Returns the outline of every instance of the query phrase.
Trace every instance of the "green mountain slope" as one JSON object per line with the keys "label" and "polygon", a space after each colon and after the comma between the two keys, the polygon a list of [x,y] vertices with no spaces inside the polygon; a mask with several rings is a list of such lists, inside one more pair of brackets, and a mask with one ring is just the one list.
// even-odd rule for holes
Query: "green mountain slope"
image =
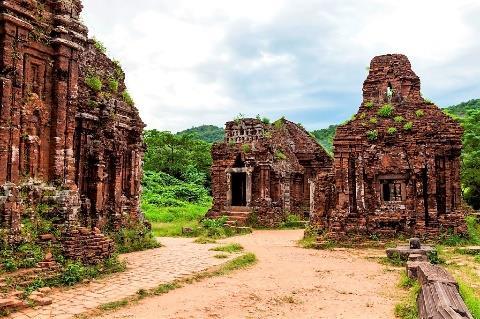
{"label": "green mountain slope", "polygon": [[451,106],[444,109],[446,113],[454,115],[462,118],[465,117],[468,111],[474,109],[480,109],[480,99],[473,99],[469,101],[461,103],[457,105]]}
{"label": "green mountain slope", "polygon": [[213,125],[203,125],[201,126],[195,127],[177,133],[177,135],[191,134],[195,134],[200,140],[211,143],[222,141],[223,141],[224,137],[224,129]]}

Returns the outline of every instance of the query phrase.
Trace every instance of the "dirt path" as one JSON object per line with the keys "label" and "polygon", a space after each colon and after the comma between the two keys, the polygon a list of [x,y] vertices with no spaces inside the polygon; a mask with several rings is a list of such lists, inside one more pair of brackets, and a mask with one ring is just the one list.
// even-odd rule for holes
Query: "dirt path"
{"label": "dirt path", "polygon": [[225,277],[216,277],[175,290],[166,295],[145,299],[138,304],[106,315],[101,318],[170,318],[175,319],[198,318],[349,318],[389,319],[394,317],[393,310],[399,294],[396,287],[398,273],[386,271],[385,267],[365,258],[369,255],[381,255],[382,251],[368,250],[359,251],[351,250],[321,251],[301,249],[295,246],[296,240],[300,239],[303,231],[257,231],[253,234],[224,241],[241,243],[247,251],[255,253],[260,261],[251,269],[239,271]]}

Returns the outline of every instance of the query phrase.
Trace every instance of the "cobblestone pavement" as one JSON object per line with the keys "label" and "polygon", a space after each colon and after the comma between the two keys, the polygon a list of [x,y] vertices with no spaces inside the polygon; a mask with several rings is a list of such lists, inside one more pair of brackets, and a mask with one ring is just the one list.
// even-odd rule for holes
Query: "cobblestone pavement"
{"label": "cobblestone pavement", "polygon": [[164,247],[152,250],[122,255],[121,258],[127,260],[127,268],[125,272],[111,275],[101,279],[92,281],[88,284],[74,287],[70,289],[55,289],[47,296],[53,299],[52,305],[25,310],[13,314],[8,318],[23,319],[42,319],[47,318],[64,319],[69,318],[107,303],[114,302],[133,295],[140,289],[152,289],[161,284],[173,281],[224,263],[230,259],[218,259],[213,256],[218,253],[208,249],[218,246],[214,244],[202,245],[193,243],[193,239],[177,238],[159,238]]}

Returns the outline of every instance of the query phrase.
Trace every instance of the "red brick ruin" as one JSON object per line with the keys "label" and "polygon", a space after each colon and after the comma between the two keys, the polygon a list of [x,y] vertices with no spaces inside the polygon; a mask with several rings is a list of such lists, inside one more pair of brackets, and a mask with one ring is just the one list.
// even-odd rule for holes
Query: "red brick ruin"
{"label": "red brick ruin", "polygon": [[[47,203],[55,208],[58,226],[66,231],[65,242],[66,256],[85,259],[106,257],[113,250],[113,243],[100,233],[105,228],[117,229],[130,221],[140,219],[139,200],[142,158],[144,151],[142,133],[144,125],[135,108],[125,96],[124,74],[118,64],[113,62],[87,38],[87,29],[78,18],[82,8],[81,0],[1,0],[0,5],[1,54],[0,161],[0,198],[0,227],[8,230],[9,240],[14,242],[20,234],[20,225],[27,206]],[[104,84],[102,90],[97,90],[86,84],[88,78],[100,79]]]}
{"label": "red brick ruin", "polygon": [[[293,123],[286,121],[281,125],[266,125],[257,120],[247,119],[227,123],[225,142],[215,145],[212,152],[213,158],[212,178],[214,206],[209,216],[228,215],[232,221],[244,222],[246,218],[255,216],[259,225],[275,225],[282,221],[288,213],[310,216],[311,225],[332,239],[375,236],[388,237],[398,235],[436,236],[445,231],[464,232],[465,225],[460,186],[460,162],[462,129],[458,122],[445,115],[437,106],[421,97],[420,80],[412,70],[409,60],[403,55],[383,55],[372,60],[368,77],[363,86],[363,102],[359,111],[353,119],[338,128],[334,142],[334,162],[306,131]],[[283,156],[276,156],[280,150]]]}
{"label": "red brick ruin", "polygon": [[265,226],[275,226],[281,223],[290,213],[302,216],[309,213],[312,197],[310,184],[314,182],[316,176],[321,173],[330,171],[332,163],[331,158],[307,131],[300,126],[289,121],[281,119],[271,125],[256,119],[242,119],[226,123],[226,136],[224,142],[215,144],[212,151],[213,158],[212,177],[212,190],[215,204],[207,216],[212,217],[223,215],[229,216],[230,222],[239,225],[245,224],[249,218],[255,224]]}

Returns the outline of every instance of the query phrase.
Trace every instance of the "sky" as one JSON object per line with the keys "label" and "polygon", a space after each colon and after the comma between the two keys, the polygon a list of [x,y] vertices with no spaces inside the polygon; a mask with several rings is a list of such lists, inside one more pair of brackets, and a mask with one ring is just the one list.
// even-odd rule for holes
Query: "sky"
{"label": "sky", "polygon": [[109,57],[120,60],[126,73],[128,88],[148,129],[166,130],[175,132],[203,124],[210,124],[219,126],[241,114],[251,117],[259,115],[273,119],[283,116],[292,121],[302,123],[307,129],[314,130],[344,121],[357,111],[361,101],[362,85],[367,75],[367,67],[374,56],[389,53],[402,53],[408,55],[414,70],[422,79],[422,94],[440,106],[447,106],[480,97],[480,0],[474,0],[186,0],[83,0],[84,8],[82,19],[88,25],[90,37],[94,36],[106,45]]}

